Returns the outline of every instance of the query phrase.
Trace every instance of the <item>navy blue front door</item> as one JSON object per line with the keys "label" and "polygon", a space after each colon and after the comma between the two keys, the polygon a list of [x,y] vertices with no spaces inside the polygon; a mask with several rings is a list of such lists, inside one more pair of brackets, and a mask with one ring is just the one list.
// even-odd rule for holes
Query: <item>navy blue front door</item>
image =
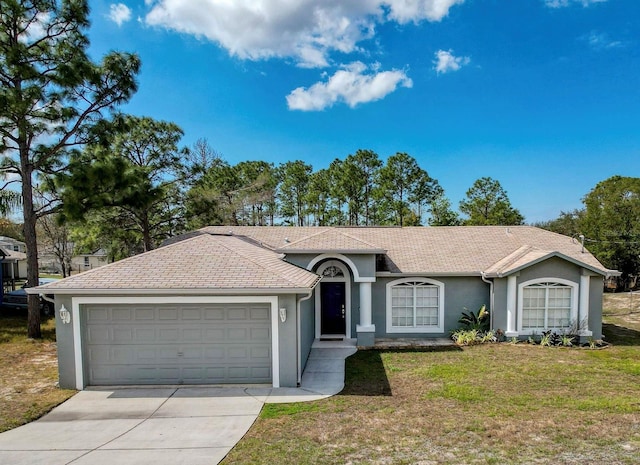
{"label": "navy blue front door", "polygon": [[321,334],[328,335],[344,335],[346,330],[346,293],[345,282],[321,282]]}

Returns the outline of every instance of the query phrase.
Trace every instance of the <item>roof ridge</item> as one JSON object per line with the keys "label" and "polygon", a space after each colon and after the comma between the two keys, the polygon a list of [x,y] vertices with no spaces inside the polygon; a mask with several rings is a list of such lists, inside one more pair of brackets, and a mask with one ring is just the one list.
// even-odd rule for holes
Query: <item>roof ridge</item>
{"label": "roof ridge", "polygon": [[354,240],[360,242],[369,246],[373,248],[374,249],[382,249],[382,248],[378,246],[360,238],[354,236],[350,234],[340,231],[336,228],[336,232],[337,232]]}
{"label": "roof ridge", "polygon": [[[226,249],[230,251],[239,255],[248,260],[255,265],[271,273],[275,273],[277,271],[275,269],[267,267],[264,264],[250,256],[248,256],[245,252],[238,249],[233,249],[229,247],[221,241],[215,241],[219,244]],[[251,244],[241,239],[244,236],[238,236],[233,235],[229,236],[217,236],[220,237],[226,237],[235,238],[239,240],[245,244],[256,248],[264,250],[265,252],[274,254],[279,261],[293,266],[298,266],[288,262],[284,262],[280,257],[280,255],[273,251],[256,245]],[[277,273],[280,278],[283,279],[289,283],[295,285],[296,283],[283,274],[278,271]],[[213,238],[215,236],[211,235],[209,236]]]}
{"label": "roof ridge", "polygon": [[487,268],[489,270],[493,268],[503,269],[507,268],[528,254],[536,250],[545,251],[538,247],[527,244],[522,244],[519,248],[503,257],[497,261]]}
{"label": "roof ridge", "polygon": [[320,230],[310,235],[305,236],[295,241],[287,243],[284,247],[289,247],[294,244],[307,240],[325,233],[334,229],[335,228],[329,227],[324,226],[322,227],[318,227]]}

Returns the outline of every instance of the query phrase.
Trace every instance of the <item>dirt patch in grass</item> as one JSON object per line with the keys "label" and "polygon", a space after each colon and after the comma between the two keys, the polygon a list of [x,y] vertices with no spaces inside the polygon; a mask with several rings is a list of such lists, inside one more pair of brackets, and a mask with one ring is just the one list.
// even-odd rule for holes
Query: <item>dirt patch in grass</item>
{"label": "dirt patch in grass", "polygon": [[72,396],[76,391],[58,389],[58,373],[54,321],[43,321],[43,340],[34,340],[26,338],[26,319],[19,315],[8,316],[4,315],[0,317],[0,432],[8,430],[37,419],[65,400]]}
{"label": "dirt patch in grass", "polygon": [[636,291],[635,292],[613,293],[605,293],[603,300],[603,333],[607,342],[618,345],[640,345],[640,292]]}

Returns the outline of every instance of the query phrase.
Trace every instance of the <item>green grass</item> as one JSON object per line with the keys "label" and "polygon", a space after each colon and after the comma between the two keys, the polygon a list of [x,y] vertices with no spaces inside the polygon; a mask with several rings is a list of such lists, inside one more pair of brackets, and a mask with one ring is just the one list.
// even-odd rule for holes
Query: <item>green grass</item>
{"label": "green grass", "polygon": [[615,343],[604,349],[550,348],[524,344],[490,344],[443,352],[360,351],[346,361],[346,389],[338,396],[311,403],[268,406],[244,438],[230,453],[222,464],[268,464],[275,463],[318,464],[336,463],[347,464],[485,464],[489,463],[640,464],[640,319],[605,299],[606,340]]}

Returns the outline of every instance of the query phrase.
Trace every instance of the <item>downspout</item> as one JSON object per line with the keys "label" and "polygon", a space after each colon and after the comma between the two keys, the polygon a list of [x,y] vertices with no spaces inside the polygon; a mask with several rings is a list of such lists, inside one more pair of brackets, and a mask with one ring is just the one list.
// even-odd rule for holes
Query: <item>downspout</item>
{"label": "downspout", "polygon": [[297,386],[299,387],[301,384],[302,369],[301,364],[301,342],[300,338],[301,328],[301,322],[300,318],[301,314],[301,302],[310,299],[313,294],[315,288],[315,284],[314,286],[307,295],[302,297],[297,300],[296,307],[296,323],[297,327],[296,332],[296,344],[297,348],[296,352],[297,366]]}
{"label": "downspout", "polygon": [[486,276],[485,272],[481,272],[481,276],[482,280],[490,286],[490,330],[493,330],[494,326],[494,282],[487,279]]}

